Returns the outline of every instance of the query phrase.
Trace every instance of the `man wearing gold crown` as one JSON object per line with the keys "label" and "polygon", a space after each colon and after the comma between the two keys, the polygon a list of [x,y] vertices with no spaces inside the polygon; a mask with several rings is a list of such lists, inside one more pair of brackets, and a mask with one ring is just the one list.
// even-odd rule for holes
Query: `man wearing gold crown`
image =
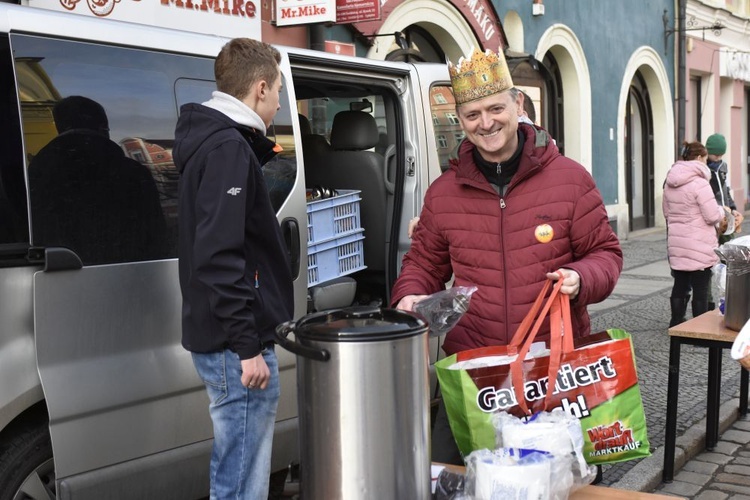
{"label": "man wearing gold crown", "polygon": [[[601,195],[591,175],[578,163],[561,155],[551,138],[542,128],[517,121],[523,110],[523,95],[513,85],[504,55],[474,50],[471,58],[449,67],[459,120],[466,137],[449,169],[431,185],[426,194],[419,223],[414,231],[410,251],[404,256],[401,273],[393,288],[392,305],[408,311],[420,300],[443,289],[453,275],[455,286],[477,286],[468,311],[445,339],[443,348],[447,355],[472,348],[507,344],[528,311],[547,279],[558,280],[557,270],[563,275],[562,293],[570,294],[574,333],[578,337],[590,334],[590,322],[586,306],[603,300],[612,292],[622,269],[622,252],[617,238],[610,227]],[[462,463],[441,404],[433,432],[433,460],[448,463]],[[549,337],[549,327],[546,321],[540,338]]]}

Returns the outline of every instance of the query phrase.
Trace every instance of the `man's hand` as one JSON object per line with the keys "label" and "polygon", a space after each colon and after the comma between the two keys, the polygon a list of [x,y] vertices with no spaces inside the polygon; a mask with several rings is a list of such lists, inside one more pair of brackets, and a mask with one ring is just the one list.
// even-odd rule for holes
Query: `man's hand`
{"label": "man's hand", "polygon": [[241,382],[244,386],[250,389],[259,389],[263,390],[267,387],[270,376],[270,371],[261,353],[253,358],[241,360],[242,371]]}
{"label": "man's hand", "polygon": [[399,309],[407,311],[412,311],[416,303],[425,298],[429,295],[409,295],[402,298],[397,305],[395,309]]}
{"label": "man's hand", "polygon": [[736,233],[740,233],[741,231],[741,225],[744,219],[744,217],[742,213],[736,210],[732,210],[732,214],[734,215],[735,219],[735,228],[734,232]]}
{"label": "man's hand", "polygon": [[727,206],[723,206],[725,214],[723,219],[719,223],[717,227],[718,234],[719,236],[723,235],[727,231],[729,223],[728,215],[732,214],[732,210]]}
{"label": "man's hand", "polygon": [[580,277],[576,271],[564,268],[560,268],[555,272],[547,273],[547,278],[556,281],[561,278],[559,273],[562,273],[563,284],[559,292],[569,295],[571,300],[576,298],[580,290]]}
{"label": "man's hand", "polygon": [[407,230],[407,234],[410,239],[411,239],[420,219],[419,217],[413,217],[409,222]]}

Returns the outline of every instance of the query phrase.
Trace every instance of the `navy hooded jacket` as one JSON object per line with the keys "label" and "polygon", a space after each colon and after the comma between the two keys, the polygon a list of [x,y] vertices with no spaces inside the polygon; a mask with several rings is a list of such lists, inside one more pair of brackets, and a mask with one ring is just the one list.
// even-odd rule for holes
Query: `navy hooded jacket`
{"label": "navy hooded jacket", "polygon": [[189,351],[203,353],[229,348],[243,359],[255,357],[272,338],[278,324],[292,319],[294,306],[293,287],[288,254],[260,167],[275,155],[273,142],[253,129],[237,123],[219,111],[199,104],[182,105],[177,127],[173,158],[180,172],[179,193],[179,232],[178,247],[180,284],[183,298],[182,321],[182,344]]}

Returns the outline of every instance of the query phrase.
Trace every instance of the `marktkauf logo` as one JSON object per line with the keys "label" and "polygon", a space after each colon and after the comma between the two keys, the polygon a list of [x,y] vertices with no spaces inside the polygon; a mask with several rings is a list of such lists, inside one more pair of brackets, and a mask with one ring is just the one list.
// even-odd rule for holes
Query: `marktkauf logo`
{"label": "marktkauf logo", "polygon": [[[113,11],[115,4],[120,2],[122,0],[86,0],[87,5],[93,14],[100,17],[106,17]],[[72,11],[76,9],[77,5],[81,0],[59,0],[61,5],[67,10]],[[141,1],[139,0],[131,0],[134,1]]]}

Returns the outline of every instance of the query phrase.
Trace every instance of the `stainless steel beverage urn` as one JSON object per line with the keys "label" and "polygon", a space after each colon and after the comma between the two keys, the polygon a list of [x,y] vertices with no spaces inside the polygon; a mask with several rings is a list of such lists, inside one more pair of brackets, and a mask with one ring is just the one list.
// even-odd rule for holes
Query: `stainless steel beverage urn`
{"label": "stainless steel beverage urn", "polygon": [[[725,291],[726,295],[724,323],[726,327],[739,332],[750,317],[750,247],[732,239],[715,251],[726,264],[726,282]],[[738,241],[745,241],[747,237],[741,237]]]}
{"label": "stainless steel beverage urn", "polygon": [[[297,355],[300,459],[300,493],[303,500],[429,499],[431,494],[429,440],[428,325],[415,315],[402,311],[369,307],[352,307],[310,314],[297,321],[280,325],[277,330],[277,340],[281,346]],[[295,340],[287,338],[293,331]]]}

